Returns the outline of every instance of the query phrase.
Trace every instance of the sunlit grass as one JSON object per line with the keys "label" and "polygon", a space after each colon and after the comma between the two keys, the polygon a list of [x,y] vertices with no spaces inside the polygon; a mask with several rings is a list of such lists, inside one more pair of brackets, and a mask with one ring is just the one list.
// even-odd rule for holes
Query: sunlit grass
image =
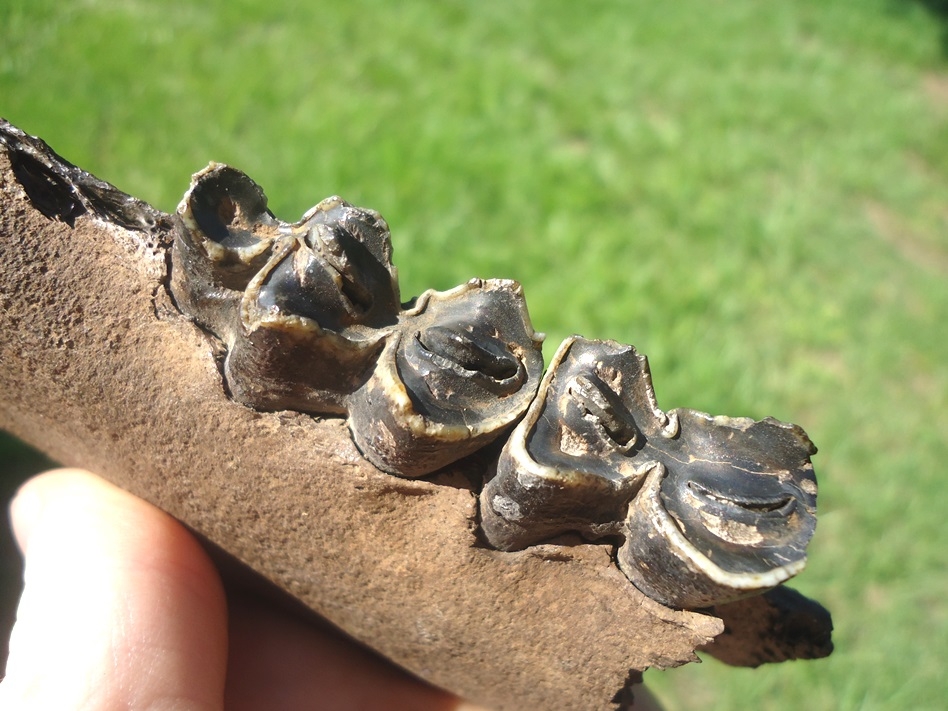
{"label": "sunlit grass", "polygon": [[712,662],[651,677],[671,709],[803,708],[854,709],[937,708],[948,695],[940,664],[948,654],[948,535],[945,528],[948,389],[948,68],[940,52],[943,25],[919,3],[894,0],[775,3],[514,2],[292,3],[8,0],[0,6],[0,114],[45,139],[72,161],[164,209],[173,209],[192,173],[212,159],[240,166],[265,187],[275,213],[290,220],[330,193],[379,210],[391,222],[404,296],[482,276],[508,276],[524,282],[535,326],[549,334],[549,351],[570,332],[633,343],[650,356],[661,405],[799,421],[819,445],[820,525],[800,588],[825,602],[834,612],[838,650],[831,659],[743,672]]}

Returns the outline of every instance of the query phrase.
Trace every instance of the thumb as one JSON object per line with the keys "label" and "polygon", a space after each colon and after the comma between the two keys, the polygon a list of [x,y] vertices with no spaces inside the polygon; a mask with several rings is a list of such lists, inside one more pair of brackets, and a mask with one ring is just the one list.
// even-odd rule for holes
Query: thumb
{"label": "thumb", "polygon": [[214,709],[222,707],[227,645],[225,597],[216,571],[197,541],[169,515],[85,471],[59,470],[41,475],[23,485],[11,505],[11,518],[16,538],[25,558],[24,589],[11,639],[7,676],[0,685],[0,708],[33,709],[183,708]]}

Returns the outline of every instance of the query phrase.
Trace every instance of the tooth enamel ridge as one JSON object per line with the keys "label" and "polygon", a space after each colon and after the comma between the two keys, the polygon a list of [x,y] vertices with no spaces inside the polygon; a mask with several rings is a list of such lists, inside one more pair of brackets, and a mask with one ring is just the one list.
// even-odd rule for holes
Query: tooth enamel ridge
{"label": "tooth enamel ridge", "polygon": [[288,410],[346,417],[353,440],[363,456],[384,472],[408,478],[424,477],[499,440],[504,444],[490,465],[479,499],[480,536],[495,549],[514,552],[570,533],[616,547],[616,564],[636,587],[662,604],[680,608],[702,608],[762,593],[801,571],[815,526],[816,482],[809,458],[817,451],[801,428],[777,420],[718,417],[683,408],[664,413],[657,404],[647,360],[630,345],[572,337],[561,343],[544,375],[540,333],[534,332],[520,284],[506,279],[475,279],[445,292],[428,291],[402,305],[389,228],[378,212],[353,206],[336,196],[322,201],[295,223],[282,222],[269,211],[264,191],[245,174],[228,166],[213,163],[196,175],[178,208],[172,254],[172,293],[179,308],[224,344],[223,372],[228,393],[235,401],[260,410]]}

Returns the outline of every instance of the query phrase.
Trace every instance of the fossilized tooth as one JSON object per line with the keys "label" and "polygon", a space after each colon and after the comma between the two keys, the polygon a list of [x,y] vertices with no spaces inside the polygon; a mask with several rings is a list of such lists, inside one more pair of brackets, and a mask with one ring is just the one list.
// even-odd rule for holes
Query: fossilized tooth
{"label": "fossilized tooth", "polygon": [[264,266],[262,278],[255,279],[247,293],[258,313],[287,314],[309,318],[327,330],[338,332],[355,325],[379,328],[394,325],[400,308],[397,272],[391,261],[392,251],[389,227],[377,212],[355,207],[335,196],[323,201],[306,213],[300,222],[290,228],[295,238]]}
{"label": "fossilized tooth", "polygon": [[482,532],[493,546],[512,551],[571,530],[593,539],[609,535],[625,538],[617,557],[619,566],[639,589],[664,604],[685,608],[705,607],[767,590],[795,575],[805,565],[805,549],[814,531],[816,485],[809,457],[816,451],[801,428],[769,419],[759,422],[741,418],[712,417],[692,410],[675,410],[665,414],[657,406],[646,359],[628,345],[574,338],[560,346],[531,409],[511,435],[499,458],[496,475],[486,483],[481,495]]}
{"label": "fossilized tooth", "polygon": [[677,435],[677,419],[662,412],[656,404],[646,359],[629,346],[610,341],[593,341],[574,336],[563,342],[555,354],[528,413],[511,434],[500,455],[495,475],[486,483],[481,495],[482,529],[489,543],[502,550],[520,549],[568,531],[577,531],[591,538],[620,534],[629,502],[638,491],[645,476],[653,464],[649,458],[637,456],[649,441]]}
{"label": "fossilized tooth", "polygon": [[230,394],[235,400],[262,410],[288,409],[317,414],[346,414],[346,399],[367,381],[377,358],[391,332],[385,329],[349,328],[344,334],[324,329],[312,319],[284,314],[276,316],[258,314],[244,333],[237,334],[228,350],[224,372]]}
{"label": "fossilized tooth", "polygon": [[240,326],[230,347],[224,371],[232,396],[239,401],[263,409],[292,409],[311,412],[345,414],[345,398],[365,382],[388,332],[396,322],[400,310],[396,269],[392,266],[389,227],[376,212],[354,207],[334,196],[314,207],[291,229],[293,236],[279,241],[271,257],[246,288],[240,307]]}
{"label": "fossilized tooth", "polygon": [[226,341],[238,328],[238,308],[244,289],[267,261],[281,225],[267,209],[267,199],[261,188],[243,172],[222,164],[213,163],[192,176],[191,185],[178,207],[172,262],[172,292],[179,308]]}
{"label": "fossilized tooth", "polygon": [[241,171],[214,163],[192,177],[192,184],[178,208],[173,268],[172,290],[180,308],[219,336],[229,348],[224,372],[233,398],[260,409],[291,409],[324,413],[345,413],[343,399],[364,382],[386,334],[378,329],[394,326],[400,309],[396,268],[392,264],[389,227],[376,211],[357,208],[334,196],[319,203],[294,225],[277,220],[268,210],[263,190]]}
{"label": "fossilized tooth", "polygon": [[817,451],[801,427],[769,418],[759,421],[743,418],[715,417],[691,410],[679,410],[680,435],[649,454],[660,464],[653,469],[629,508],[625,533],[626,539],[617,555],[619,566],[642,591],[672,607],[695,608],[724,603],[766,591],[798,574],[806,564],[806,548],[815,530],[816,482],[810,457]]}
{"label": "fossilized tooth", "polygon": [[356,445],[380,469],[408,477],[418,477],[432,472],[483,447],[508,429],[526,410],[538,386],[542,368],[541,336],[533,331],[520,285],[512,280],[474,280],[446,292],[427,291],[400,318],[398,329],[390,338],[367,385],[355,393],[349,403],[349,422]]}

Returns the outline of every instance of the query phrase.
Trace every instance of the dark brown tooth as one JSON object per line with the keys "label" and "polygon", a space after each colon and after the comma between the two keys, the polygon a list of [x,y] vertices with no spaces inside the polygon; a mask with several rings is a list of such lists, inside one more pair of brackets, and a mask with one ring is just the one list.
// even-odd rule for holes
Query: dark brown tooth
{"label": "dark brown tooth", "polygon": [[634,444],[637,438],[637,430],[634,424],[630,420],[627,412],[621,412],[621,404],[617,402],[613,393],[611,397],[597,384],[590,378],[584,375],[577,375],[569,383],[567,390],[590,416],[594,417],[608,434],[619,446],[624,447]]}
{"label": "dark brown tooth", "polygon": [[257,273],[268,262],[274,246],[276,221],[268,211],[266,197],[258,185],[242,172],[225,165],[212,164],[193,176],[190,188],[179,205],[175,219],[175,236],[172,258],[171,288],[176,302],[182,311],[226,341],[232,339],[240,330],[238,310],[244,291]]}
{"label": "dark brown tooth", "polygon": [[213,164],[196,175],[179,208],[172,269],[172,291],[180,309],[217,335],[229,347],[224,369],[230,394],[239,401],[259,409],[291,409],[324,414],[345,414],[347,398],[366,381],[400,311],[396,270],[392,264],[389,228],[376,212],[357,208],[336,197],[325,199],[295,225],[279,221],[268,211],[265,193],[248,176],[229,166]]}
{"label": "dark brown tooth", "polygon": [[619,566],[636,586],[658,601],[676,607],[702,607],[761,592],[801,571],[814,526],[815,485],[809,460],[813,447],[800,428],[771,420],[714,417],[691,410],[661,411],[657,406],[646,359],[628,345],[572,337],[558,349],[533,404],[501,452],[495,473],[481,493],[481,524],[486,540],[502,550],[516,550],[572,531],[592,539],[614,536],[624,540],[616,555]]}
{"label": "dark brown tooth", "polygon": [[519,284],[506,280],[474,280],[447,292],[425,292],[410,309],[403,312],[395,332],[366,386],[354,393],[350,403],[350,427],[357,445],[366,457],[381,469],[407,477],[423,476],[482,447],[504,434],[525,412],[536,391],[543,368],[540,339],[532,328]]}
{"label": "dark brown tooth", "polygon": [[505,348],[492,339],[479,340],[472,334],[459,329],[443,326],[433,326],[416,334],[416,338],[422,347],[434,355],[455,363],[465,370],[481,373],[496,380],[506,380],[515,376],[519,371],[516,357]]}

